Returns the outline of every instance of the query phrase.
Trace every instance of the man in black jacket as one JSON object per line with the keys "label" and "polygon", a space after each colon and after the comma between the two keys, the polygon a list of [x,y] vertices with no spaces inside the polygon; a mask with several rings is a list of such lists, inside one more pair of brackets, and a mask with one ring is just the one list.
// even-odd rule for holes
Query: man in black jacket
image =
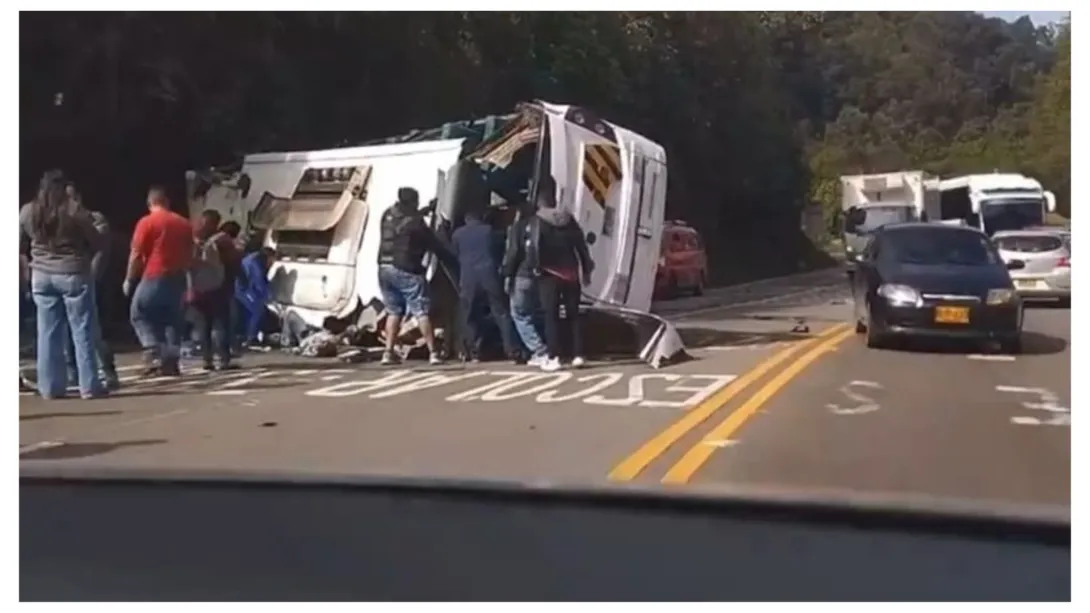
{"label": "man in black jacket", "polygon": [[541,366],[548,358],[545,344],[539,332],[537,319],[539,303],[537,280],[533,269],[529,266],[526,254],[529,236],[528,227],[530,220],[535,217],[536,208],[527,203],[523,203],[518,219],[511,225],[508,231],[501,273],[506,281],[506,289],[509,294],[511,318],[517,333],[530,355],[528,365]]}
{"label": "man in black jacket", "polygon": [[450,256],[446,248],[424,221],[419,210],[419,193],[409,186],[398,189],[398,201],[384,213],[381,219],[381,240],[379,250],[379,283],[387,313],[386,330],[386,345],[382,360],[382,364],[394,364],[396,360],[393,349],[400,330],[401,321],[407,312],[416,318],[429,352],[429,362],[434,365],[443,362],[436,348],[434,330],[429,317],[430,309],[429,290],[423,263],[424,256],[429,252],[447,260]]}
{"label": "man in black jacket", "polygon": [[579,309],[582,285],[588,283],[594,267],[582,229],[571,213],[557,207],[554,185],[548,180],[540,186],[536,200],[537,212],[528,222],[527,263],[537,279],[539,296],[544,313],[544,325],[548,357],[540,366],[549,373],[560,369],[559,357],[564,346],[560,326],[560,308],[563,307],[566,317],[573,367],[579,368],[584,365]]}

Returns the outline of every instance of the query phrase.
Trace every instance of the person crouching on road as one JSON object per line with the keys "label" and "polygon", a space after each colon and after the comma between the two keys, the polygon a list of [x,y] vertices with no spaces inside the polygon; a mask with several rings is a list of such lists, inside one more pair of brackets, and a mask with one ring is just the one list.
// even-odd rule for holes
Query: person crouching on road
{"label": "person crouching on road", "polygon": [[194,260],[190,275],[190,288],[189,303],[199,314],[198,334],[200,341],[203,368],[208,371],[217,369],[226,370],[231,368],[230,331],[230,305],[234,298],[235,280],[240,263],[231,238],[218,230],[221,219],[219,213],[213,210],[204,210],[194,227],[195,251]]}
{"label": "person crouching on road", "polygon": [[547,359],[548,353],[537,327],[537,318],[539,299],[538,294],[537,281],[526,257],[527,242],[528,238],[527,227],[529,221],[534,215],[534,209],[524,203],[520,216],[509,228],[502,267],[502,272],[510,300],[510,310],[515,329],[523,344],[530,353],[528,365],[541,366]]}
{"label": "person crouching on road", "polygon": [[529,243],[527,258],[537,280],[540,301],[544,310],[546,343],[549,357],[541,366],[544,371],[560,370],[560,356],[564,345],[561,331],[560,308],[564,309],[572,357],[572,366],[578,368],[585,364],[583,352],[579,310],[582,284],[589,283],[593,267],[582,229],[570,213],[556,207],[555,187],[550,180],[541,184],[536,200],[537,212],[528,225]]}
{"label": "person crouching on road", "polygon": [[378,256],[380,289],[387,314],[385,348],[381,363],[388,365],[397,362],[394,351],[402,320],[407,312],[416,318],[429,352],[429,362],[435,366],[443,361],[437,350],[434,331],[430,318],[429,288],[423,264],[424,256],[429,252],[447,261],[451,259],[448,251],[424,221],[419,210],[419,193],[409,186],[398,189],[398,200],[381,217],[381,239]]}
{"label": "person crouching on road", "polygon": [[170,201],[164,188],[156,186],[149,190],[147,199],[148,213],[138,221],[134,230],[129,260],[123,290],[126,296],[131,296],[130,317],[135,332],[144,350],[145,375],[157,373],[166,376],[179,376],[179,353],[181,336],[184,326],[184,301],[194,248],[191,224],[187,219],[170,210]]}
{"label": "person crouching on road", "polygon": [[19,216],[20,234],[30,238],[30,285],[37,313],[37,385],[39,393],[44,399],[64,398],[67,387],[67,376],[65,360],[66,334],[73,335],[80,395],[85,399],[107,395],[98,376],[93,327],[94,305],[93,278],[91,274],[91,260],[100,247],[101,237],[89,213],[70,198],[67,192],[67,181],[61,171],[45,172],[35,199],[21,208]]}
{"label": "person crouching on road", "polygon": [[473,361],[479,361],[478,351],[479,329],[473,307],[478,298],[486,300],[492,318],[500,333],[505,355],[517,361],[519,352],[513,341],[511,323],[499,273],[500,267],[496,259],[494,244],[494,230],[491,225],[485,223],[478,212],[470,211],[465,214],[465,223],[452,233],[452,249],[459,262],[459,312],[462,330],[462,341],[466,358]]}
{"label": "person crouching on road", "polygon": [[245,319],[244,335],[247,344],[256,345],[260,342],[259,336],[268,308],[270,293],[269,272],[276,257],[275,251],[267,246],[245,256],[242,260],[241,267],[235,286],[235,296]]}
{"label": "person crouching on road", "polygon": [[[91,274],[94,282],[91,287],[94,310],[92,314],[93,336],[98,366],[101,370],[104,385],[110,390],[120,389],[120,381],[117,373],[114,353],[104,337],[101,314],[99,285],[102,281],[109,261],[109,249],[111,237],[109,223],[101,212],[88,209],[84,206],[81,196],[72,184],[68,185],[68,194],[71,199],[86,210],[91,217],[95,228],[100,234],[102,248],[91,258]],[[70,333],[67,337],[66,357],[70,383],[78,380],[78,370],[73,337]]]}

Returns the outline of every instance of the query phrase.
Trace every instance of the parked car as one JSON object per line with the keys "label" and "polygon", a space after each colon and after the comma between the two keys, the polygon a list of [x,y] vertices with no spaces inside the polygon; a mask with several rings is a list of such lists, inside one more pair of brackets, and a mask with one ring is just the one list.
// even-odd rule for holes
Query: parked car
{"label": "parked car", "polygon": [[699,233],[692,227],[681,221],[667,221],[664,226],[660,258],[658,264],[656,275],[655,294],[660,297],[673,297],[685,293],[696,295],[702,295],[706,284],[708,263],[703,241]]}
{"label": "parked car", "polygon": [[885,226],[876,231],[865,249],[853,282],[856,332],[865,335],[867,347],[880,348],[911,337],[935,337],[975,342],[996,341],[1005,354],[1021,353],[1022,346],[1023,304],[1012,282],[1011,273],[1026,265],[1020,259],[1004,263],[995,246],[983,232],[972,228],[928,223],[905,223]]}
{"label": "parked car", "polygon": [[1060,228],[1034,228],[998,232],[992,237],[1004,262],[1021,261],[1025,263],[1024,269],[1012,270],[1011,274],[1016,290],[1025,300],[1048,300],[1069,304],[1071,293],[1071,249],[1070,232]]}

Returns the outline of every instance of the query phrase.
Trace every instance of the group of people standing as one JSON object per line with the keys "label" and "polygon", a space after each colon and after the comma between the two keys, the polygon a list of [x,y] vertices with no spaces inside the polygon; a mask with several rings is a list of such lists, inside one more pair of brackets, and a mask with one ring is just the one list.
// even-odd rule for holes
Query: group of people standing
{"label": "group of people standing", "polygon": [[[186,309],[194,310],[205,370],[232,368],[231,341],[238,327],[232,314],[238,309],[247,313],[246,338],[255,341],[268,299],[267,273],[273,259],[271,250],[263,249],[245,255],[238,224],[222,224],[218,212],[205,210],[195,224],[173,211],[165,189],[152,186],[147,195],[148,213],[139,220],[134,229],[122,290],[130,300],[130,322],[143,351],[144,375],[179,376],[180,341],[187,334]],[[101,397],[120,386],[112,352],[103,335],[96,296],[108,259],[110,236],[104,215],[86,208],[74,184],[60,171],[52,170],[44,174],[35,198],[20,209],[21,242],[27,245],[20,255],[23,286],[20,294],[32,296],[37,332],[37,392],[44,398],[62,398],[74,378],[82,398]]]}
{"label": "group of people standing", "polygon": [[[484,302],[499,333],[505,354],[515,362],[526,362],[550,372],[561,369],[561,356],[570,355],[573,368],[584,366],[579,307],[582,287],[589,282],[594,266],[581,227],[571,214],[557,207],[554,190],[543,184],[532,204],[525,206],[496,249],[495,229],[483,219],[482,211],[469,210],[462,225],[452,233],[449,247],[425,223],[419,209],[419,195],[413,188],[400,188],[397,203],[383,214],[379,255],[379,281],[386,312],[386,346],[382,359],[384,365],[397,362],[393,348],[404,316],[410,313],[418,322],[433,364],[441,363],[430,318],[429,286],[424,275],[424,257],[429,253],[458,267],[460,339],[464,358],[477,362],[482,319],[477,304]],[[539,331],[539,319],[544,336]]]}
{"label": "group of people standing", "polygon": [[[394,348],[405,315],[415,316],[434,364],[443,361],[436,345],[424,259],[430,253],[458,269],[461,345],[466,360],[478,361],[483,318],[477,304],[486,303],[507,357],[552,371],[560,369],[562,355],[570,355],[573,368],[584,365],[579,308],[582,286],[588,283],[594,267],[582,230],[571,214],[557,207],[554,191],[543,187],[533,203],[524,207],[518,220],[508,228],[505,239],[482,218],[482,211],[469,211],[447,245],[424,222],[416,189],[400,188],[397,203],[382,215],[378,276],[387,318],[383,364],[396,363]],[[250,343],[257,342],[269,300],[268,272],[276,253],[265,247],[248,252],[237,223],[222,221],[217,211],[204,211],[194,223],[173,211],[165,188],[153,187],[147,193],[148,212],[135,224],[122,289],[130,301],[130,323],[143,350],[143,375],[179,376],[180,343],[191,334],[186,319],[194,319],[204,369],[213,370],[233,368],[233,339],[240,336]],[[109,227],[102,213],[87,208],[74,184],[59,170],[44,173],[35,198],[20,209],[22,297],[31,296],[37,331],[37,392],[44,398],[63,398],[69,385],[76,382],[81,398],[97,398],[120,386],[113,354],[104,338],[96,296],[108,262]]]}

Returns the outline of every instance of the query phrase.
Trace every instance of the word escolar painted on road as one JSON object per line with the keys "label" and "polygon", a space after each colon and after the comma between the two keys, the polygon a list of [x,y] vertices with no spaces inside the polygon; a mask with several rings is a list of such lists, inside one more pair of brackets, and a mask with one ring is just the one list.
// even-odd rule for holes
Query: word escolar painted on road
{"label": "word escolar painted on road", "polygon": [[443,400],[453,403],[478,402],[504,402],[520,399],[532,399],[535,403],[549,404],[581,401],[587,404],[622,407],[684,408],[698,404],[735,379],[735,375],[663,373],[632,374],[617,372],[574,372],[540,373],[521,371],[476,371],[452,374],[395,370],[374,378],[341,382],[305,392],[308,397],[340,398],[363,395],[371,399],[381,399],[407,395],[445,386],[453,387],[464,382],[474,382],[475,386],[450,393]]}

